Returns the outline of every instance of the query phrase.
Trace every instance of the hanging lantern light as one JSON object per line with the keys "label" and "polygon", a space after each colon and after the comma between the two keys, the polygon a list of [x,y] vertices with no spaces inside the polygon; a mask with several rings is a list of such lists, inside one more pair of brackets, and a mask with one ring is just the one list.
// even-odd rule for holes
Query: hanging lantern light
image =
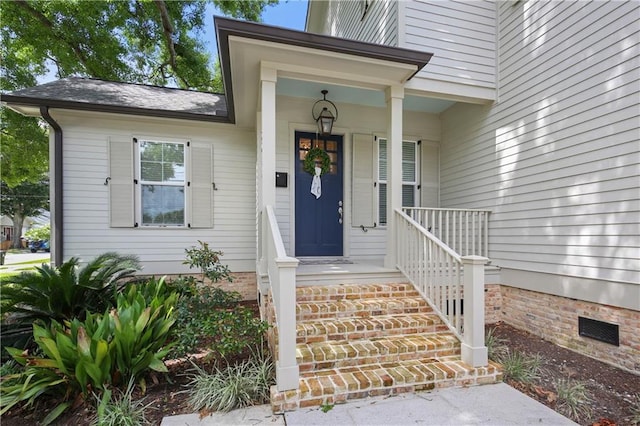
{"label": "hanging lantern light", "polygon": [[338,113],[337,108],[334,103],[326,99],[326,96],[329,90],[322,90],[323,99],[316,101],[312,109],[312,114],[314,121],[316,121],[318,128],[318,132],[323,136],[331,135],[334,122],[337,121]]}

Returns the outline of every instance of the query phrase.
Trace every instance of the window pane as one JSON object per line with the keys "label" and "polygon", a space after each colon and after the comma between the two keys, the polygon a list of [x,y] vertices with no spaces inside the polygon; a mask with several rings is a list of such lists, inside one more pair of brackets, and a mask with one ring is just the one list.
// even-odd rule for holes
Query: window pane
{"label": "window pane", "polygon": [[185,202],[184,193],[184,188],[180,186],[142,185],[142,225],[177,225],[184,226],[184,206]]}
{"label": "window pane", "polygon": [[141,176],[142,180],[147,181],[153,181],[160,182],[162,179],[162,163],[158,162],[154,162],[143,161],[141,164]]}
{"label": "window pane", "polygon": [[386,208],[387,204],[386,199],[386,184],[379,184],[379,221],[381,225],[387,223],[386,214]]}
{"label": "window pane", "polygon": [[299,146],[301,150],[310,150],[311,148],[311,140],[306,138],[301,138],[299,141]]}
{"label": "window pane", "polygon": [[163,170],[163,181],[178,182],[185,182],[185,168],[183,163],[179,163],[167,164],[165,162],[165,166]]}
{"label": "window pane", "polygon": [[403,182],[415,182],[416,178],[415,172],[416,170],[416,144],[413,142],[403,142],[402,151],[402,164]]}
{"label": "window pane", "polygon": [[184,154],[184,144],[178,144],[142,141],[140,145],[141,177],[142,181],[165,182],[183,182],[185,179]]}
{"label": "window pane", "polygon": [[162,143],[153,142],[145,141],[140,141],[140,157],[141,161],[150,162],[162,162]]}
{"label": "window pane", "polygon": [[402,190],[402,206],[405,207],[414,207],[415,205],[415,187],[412,185],[403,185]]}
{"label": "window pane", "polygon": [[168,163],[183,163],[184,159],[184,144],[177,144],[163,143],[163,162]]}

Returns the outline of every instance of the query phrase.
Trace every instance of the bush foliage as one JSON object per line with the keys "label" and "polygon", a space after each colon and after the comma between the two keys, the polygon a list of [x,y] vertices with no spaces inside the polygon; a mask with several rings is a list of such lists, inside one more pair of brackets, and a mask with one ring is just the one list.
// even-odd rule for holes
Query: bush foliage
{"label": "bush foliage", "polygon": [[32,325],[37,319],[48,325],[53,320],[60,322],[69,321],[75,318],[84,319],[88,312],[101,312],[115,305],[118,291],[125,285],[125,281],[133,276],[141,268],[136,257],[109,252],[98,256],[80,269],[79,258],[73,258],[56,268],[45,264],[36,268],[36,272],[27,272],[2,280],[0,287],[0,307],[3,316],[1,325],[2,345],[26,348],[32,343]]}
{"label": "bush foliage", "polygon": [[205,277],[209,278],[212,282],[216,283],[223,279],[232,282],[231,272],[228,267],[220,262],[220,258],[224,252],[212,250],[207,243],[199,240],[198,239],[199,247],[192,246],[190,249],[185,249],[186,259],[183,263],[189,265],[190,268],[199,268],[201,272],[201,281],[204,282]]}
{"label": "bush foliage", "polygon": [[117,385],[132,380],[141,379],[143,374],[149,369],[162,372],[168,371],[162,360],[169,350],[165,344],[175,317],[174,307],[178,297],[176,293],[167,293],[163,280],[151,280],[147,284],[130,284],[125,292],[117,296],[116,308],[109,308],[102,314],[87,313],[84,321],[77,318],[63,323],[53,320],[47,325],[37,323],[33,325],[34,339],[41,354],[32,356],[16,348],[7,348],[8,353],[25,369],[20,373],[5,377],[0,387],[2,398],[0,415],[22,401],[31,404],[41,395],[51,393],[66,398],[52,413],[53,419],[67,408],[75,395],[80,394],[85,398],[92,392],[102,393],[111,384]]}
{"label": "bush foliage", "polygon": [[[212,383],[222,379],[226,393],[239,386],[250,390],[251,400],[265,400],[273,374],[273,365],[262,355],[256,357],[256,348],[261,348],[268,324],[256,318],[252,309],[242,305],[240,294],[203,284],[205,277],[214,282],[224,279],[231,281],[229,268],[219,263],[222,252],[211,250],[206,243],[200,242],[200,247],[186,249],[188,265],[202,269],[202,282],[190,276],[166,284],[164,279],[131,280],[140,267],[136,257],[105,253],[81,267],[79,259],[73,258],[56,268],[43,265],[31,273],[24,273],[2,283],[0,302],[2,310],[2,343],[5,347],[9,341],[18,342],[17,337],[30,338],[30,344],[24,339],[18,347],[5,348],[12,361],[3,364],[0,388],[0,416],[18,404],[33,405],[41,396],[50,395],[58,404],[43,421],[52,422],[78,399],[87,401],[92,394],[98,406],[97,424],[106,424],[124,417],[136,423],[146,407],[132,399],[133,382],[145,388],[144,375],[150,370],[165,372],[164,356],[181,357],[202,349],[209,349],[217,359],[242,354],[258,359],[217,371]],[[128,384],[127,390],[121,393],[116,387]],[[114,390],[119,393],[120,398],[112,399]]]}
{"label": "bush foliage", "polygon": [[260,347],[254,349],[253,356],[248,360],[223,367],[215,366],[212,372],[208,373],[200,367],[194,365],[194,370],[190,377],[188,403],[196,410],[213,410],[227,412],[234,409],[268,401],[271,386],[274,382],[274,365],[270,357]]}
{"label": "bush foliage", "polygon": [[174,345],[170,355],[175,358],[185,357],[200,349],[208,349],[220,356],[227,356],[241,353],[246,349],[254,347],[260,342],[269,324],[256,318],[252,310],[245,306],[239,304],[241,297],[239,293],[208,286],[199,286],[192,278],[181,278],[171,285],[180,289],[181,297],[177,305],[177,317],[175,326],[171,333],[171,339]]}

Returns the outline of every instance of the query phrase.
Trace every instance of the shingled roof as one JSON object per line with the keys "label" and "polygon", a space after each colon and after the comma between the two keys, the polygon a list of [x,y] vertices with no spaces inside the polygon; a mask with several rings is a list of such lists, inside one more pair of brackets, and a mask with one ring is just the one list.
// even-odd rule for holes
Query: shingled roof
{"label": "shingled roof", "polygon": [[229,122],[225,95],[203,92],[137,84],[108,81],[88,78],[71,77],[1,95],[1,100],[11,106],[45,106],[53,108],[108,112],[209,121]]}

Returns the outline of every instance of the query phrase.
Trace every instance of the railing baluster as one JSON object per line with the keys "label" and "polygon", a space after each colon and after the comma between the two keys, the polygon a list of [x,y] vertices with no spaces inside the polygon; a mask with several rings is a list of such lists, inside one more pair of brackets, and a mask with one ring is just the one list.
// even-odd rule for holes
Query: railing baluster
{"label": "railing baluster", "polygon": [[483,257],[489,257],[489,250],[488,252],[489,244],[489,235],[488,231],[489,223],[489,216],[488,212],[485,212],[484,215],[485,219],[484,220],[484,251],[482,254]]}
{"label": "railing baluster", "polygon": [[476,247],[475,243],[476,239],[476,226],[477,212],[472,212],[471,215],[471,226],[472,230],[470,236],[471,234],[471,252],[467,253],[467,255],[475,253]]}
{"label": "railing baluster", "polygon": [[[396,212],[398,231],[396,244],[398,255],[398,266],[435,309],[442,315],[450,329],[463,339],[464,331],[463,319],[484,307],[466,306],[467,315],[463,316],[463,280],[467,279],[463,274],[462,257],[455,251],[471,256],[488,253],[488,212],[459,209],[440,209],[406,208]],[[431,232],[427,231],[431,226]]]}

